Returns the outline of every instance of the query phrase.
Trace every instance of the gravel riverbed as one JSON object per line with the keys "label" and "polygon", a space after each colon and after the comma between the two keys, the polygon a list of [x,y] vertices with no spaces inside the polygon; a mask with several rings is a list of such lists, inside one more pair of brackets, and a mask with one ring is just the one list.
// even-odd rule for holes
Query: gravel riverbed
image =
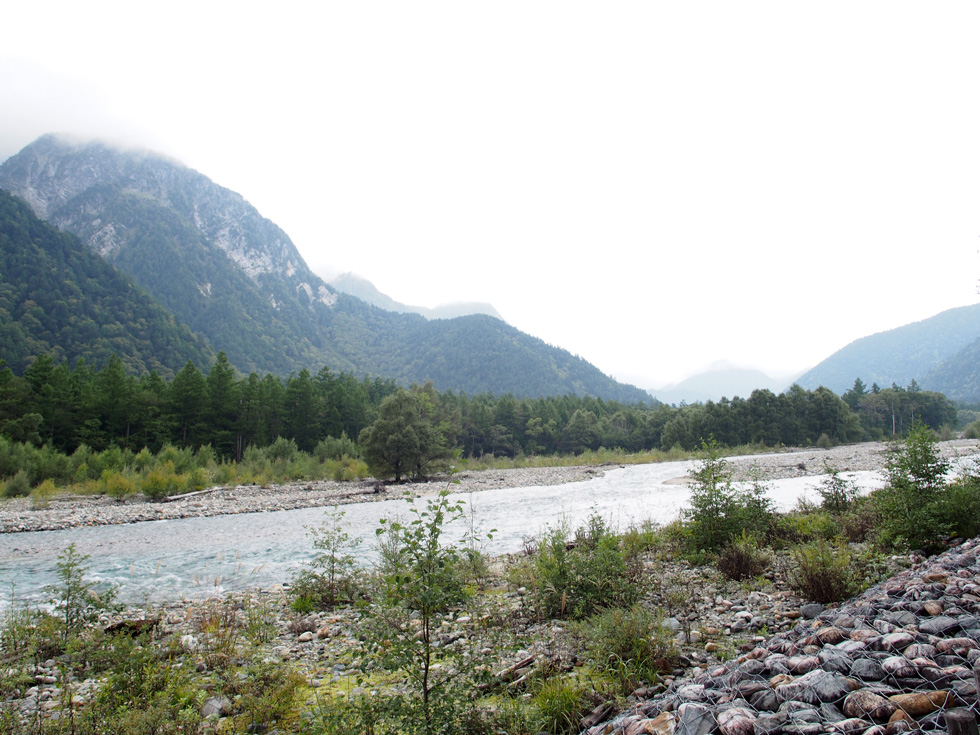
{"label": "gravel riverbed", "polygon": [[[9,533],[64,529],[73,527],[118,524],[231,514],[253,513],[376,501],[402,497],[406,492],[416,496],[430,495],[448,487],[455,492],[475,492],[500,488],[554,485],[588,480],[602,475],[611,465],[461,471],[454,478],[458,483],[448,486],[446,478],[437,477],[426,483],[382,484],[373,479],[346,483],[327,481],[302,482],[265,486],[245,485],[212,488],[205,492],[170,502],[152,502],[140,495],[120,502],[105,496],[55,495],[46,508],[32,509],[30,498],[15,498],[0,502],[0,533]],[[842,471],[880,470],[884,465],[889,445],[883,443],[864,443],[826,449],[786,449],[766,454],[731,458],[736,479],[760,478],[766,480],[823,474],[828,465]],[[940,444],[943,456],[958,457],[978,453],[980,445],[976,440],[951,440]],[[679,464],[677,482],[684,482],[686,473]]]}

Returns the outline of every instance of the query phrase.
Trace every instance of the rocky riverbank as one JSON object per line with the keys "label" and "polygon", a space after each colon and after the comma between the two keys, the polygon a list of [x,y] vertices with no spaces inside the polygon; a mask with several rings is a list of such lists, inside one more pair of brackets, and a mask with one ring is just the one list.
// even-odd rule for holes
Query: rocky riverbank
{"label": "rocky riverbank", "polygon": [[[293,483],[263,487],[255,485],[219,487],[168,502],[152,502],[139,495],[120,502],[104,496],[55,495],[46,508],[32,508],[29,497],[0,501],[0,533],[58,530],[72,527],[132,523],[146,521],[273,511],[375,501],[401,497],[407,492],[415,496],[431,494],[447,487],[448,478],[436,477],[429,483],[388,485],[372,480],[347,483],[324,481]],[[881,443],[865,443],[828,449],[782,450],[767,454],[732,458],[737,480],[755,477],[771,479],[823,474],[828,465],[842,471],[877,470],[883,468],[888,445]],[[532,487],[583,481],[600,476],[609,466],[575,466],[470,471],[465,469],[456,475],[451,489],[455,492],[474,492],[506,487]],[[940,443],[943,456],[956,457],[977,453],[977,440],[954,440]],[[678,462],[678,482],[684,482],[686,469]]]}
{"label": "rocky riverbank", "polygon": [[634,706],[630,712],[586,730],[587,735],[711,735],[815,735],[822,733],[889,735],[905,732],[953,732],[954,720],[975,721],[980,710],[980,540],[974,539],[937,557],[924,560],[839,607],[821,611],[819,606],[804,606],[801,611],[804,618],[786,631],[765,639],[734,660],[710,668],[699,675],[674,681],[667,692]]}
{"label": "rocky riverbank", "polygon": [[[656,549],[643,555],[643,605],[659,611],[682,654],[656,687],[635,690],[627,699],[627,710],[619,715],[606,703],[596,710],[588,735],[713,735],[816,735],[822,733],[889,735],[910,730],[943,731],[950,708],[978,708],[973,671],[980,661],[980,543],[976,539],[931,560],[899,556],[879,560],[895,576],[839,608],[826,609],[799,597],[788,585],[789,559],[782,553],[765,576],[746,582],[729,582],[713,566],[693,566]],[[121,620],[154,626],[154,638],[203,676],[201,686],[208,691],[209,657],[217,644],[215,621],[241,639],[251,628],[265,627],[263,648],[271,659],[288,663],[302,674],[310,695],[305,705],[315,709],[317,697],[357,693],[359,678],[372,676],[358,609],[300,615],[291,608],[288,588],[279,587],[202,600],[180,600],[145,609],[130,607]],[[584,651],[573,625],[530,615],[530,591],[506,585],[501,577],[498,587],[442,621],[440,645],[459,647],[501,676],[502,686],[520,692],[521,682],[542,672],[570,672],[583,663]],[[823,473],[827,461],[841,470],[872,469],[882,463],[882,445],[862,445],[830,452],[783,453],[735,460],[738,471],[776,477]],[[42,661],[33,672],[35,684],[10,702],[22,716],[63,710],[66,685],[76,706],[90,700],[101,686],[99,678],[66,681],[58,660]],[[462,487],[472,490],[513,478],[516,471],[464,474]],[[944,444],[947,457],[976,453],[976,442]],[[219,719],[229,708],[216,697],[203,705]],[[113,615],[101,621],[106,627],[122,622]]]}

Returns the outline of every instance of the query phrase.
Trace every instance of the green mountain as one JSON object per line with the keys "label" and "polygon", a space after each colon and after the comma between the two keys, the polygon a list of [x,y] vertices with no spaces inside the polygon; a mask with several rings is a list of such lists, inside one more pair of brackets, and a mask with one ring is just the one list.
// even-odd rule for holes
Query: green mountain
{"label": "green mountain", "polygon": [[47,354],[59,361],[65,359],[74,365],[80,358],[93,365],[103,365],[116,353],[129,370],[139,373],[154,370],[169,379],[191,359],[198,364],[209,364],[215,357],[209,346],[125,276],[97,256],[73,234],[61,232],[35,216],[29,205],[0,189],[0,357],[18,374],[40,355]]}
{"label": "green mountain", "polygon": [[285,375],[306,368],[316,371],[325,364],[333,370],[392,378],[404,383],[434,381],[438,389],[528,396],[586,394],[624,402],[648,401],[644,391],[619,383],[582,360],[487,316],[430,321],[416,314],[391,313],[332,289],[310,270],[284,231],[262,216],[238,194],[218,186],[199,173],[153,153],[119,150],[98,142],[75,143],[50,135],[40,138],[0,165],[0,185],[23,197],[41,218],[78,236],[106,260],[127,274],[181,320],[219,349],[241,370]]}
{"label": "green mountain", "polygon": [[927,319],[856,340],[824,360],[797,380],[801,387],[811,389],[823,385],[840,394],[851,387],[859,376],[868,387],[875,383],[884,389],[894,383],[905,388],[914,378],[923,389],[941,392],[955,400],[980,400],[975,386],[980,382],[980,362],[970,360],[968,348],[973,346],[974,354],[980,353],[980,345],[976,345],[980,332],[980,304],[947,310]]}

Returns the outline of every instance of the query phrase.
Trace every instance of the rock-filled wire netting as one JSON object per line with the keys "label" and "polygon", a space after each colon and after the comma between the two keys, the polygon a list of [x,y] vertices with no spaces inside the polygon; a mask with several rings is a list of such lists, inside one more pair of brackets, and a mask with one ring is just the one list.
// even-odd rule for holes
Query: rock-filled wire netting
{"label": "rock-filled wire netting", "polygon": [[843,735],[892,735],[905,732],[957,732],[961,720],[980,719],[977,690],[980,677],[980,539],[975,539],[918,564],[841,605],[765,641],[756,648],[693,679],[675,681],[665,693],[638,705],[615,719],[584,731],[590,735],[710,735],[760,735],[836,733]]}

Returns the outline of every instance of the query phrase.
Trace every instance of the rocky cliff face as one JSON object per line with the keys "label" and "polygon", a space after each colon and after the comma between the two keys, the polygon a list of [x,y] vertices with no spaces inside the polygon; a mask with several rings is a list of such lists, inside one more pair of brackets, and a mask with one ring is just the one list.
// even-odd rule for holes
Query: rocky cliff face
{"label": "rocky cliff face", "polygon": [[123,151],[99,142],[78,143],[47,134],[0,166],[0,185],[26,200],[40,217],[65,230],[73,232],[111,263],[128,244],[127,234],[105,210],[122,194],[145,197],[197,227],[206,240],[226,254],[267,297],[274,306],[282,301],[281,284],[310,304],[334,305],[337,294],[309,269],[287,235],[275,224],[261,216],[241,195],[220,186],[201,174],[161,155],[140,151]]}

